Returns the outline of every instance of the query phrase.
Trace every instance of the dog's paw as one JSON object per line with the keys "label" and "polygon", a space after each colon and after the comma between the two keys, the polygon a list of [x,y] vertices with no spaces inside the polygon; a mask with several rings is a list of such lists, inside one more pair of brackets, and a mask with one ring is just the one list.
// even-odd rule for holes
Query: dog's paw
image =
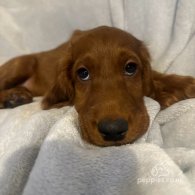
{"label": "dog's paw", "polygon": [[2,92],[3,100],[1,103],[1,108],[13,108],[24,104],[31,103],[33,99],[33,97],[31,93],[26,89],[21,87],[17,87],[19,88],[15,88],[7,90]]}
{"label": "dog's paw", "polygon": [[166,76],[165,76],[161,79],[157,80],[155,84],[155,99],[160,103],[161,107],[161,109],[163,109],[170,106],[175,103],[179,101],[191,98],[195,98],[195,78],[188,76],[168,75]]}

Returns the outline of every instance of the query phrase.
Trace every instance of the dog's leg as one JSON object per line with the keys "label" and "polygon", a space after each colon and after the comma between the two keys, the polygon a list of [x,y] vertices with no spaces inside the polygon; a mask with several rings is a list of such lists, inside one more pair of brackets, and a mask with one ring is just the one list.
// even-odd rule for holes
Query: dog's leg
{"label": "dog's leg", "polygon": [[25,55],[27,56],[23,56],[15,58],[0,66],[0,108],[11,108],[24,104],[32,102],[32,97],[33,97],[30,91],[24,87],[20,86],[23,83],[30,78],[33,74],[35,70],[36,64],[37,64],[36,59],[33,55]]}
{"label": "dog's leg", "polygon": [[37,63],[36,58],[32,55],[25,55],[27,56],[23,56],[15,58],[0,66],[0,91],[12,88],[21,84],[29,78],[31,77],[35,69]]}
{"label": "dog's leg", "polygon": [[188,76],[181,76],[173,74],[167,75],[169,74],[162,74],[155,71],[153,71],[153,83],[154,87],[153,94],[150,96],[159,102],[161,106],[161,109],[163,109],[177,102],[185,99],[194,98],[195,96],[195,78]]}

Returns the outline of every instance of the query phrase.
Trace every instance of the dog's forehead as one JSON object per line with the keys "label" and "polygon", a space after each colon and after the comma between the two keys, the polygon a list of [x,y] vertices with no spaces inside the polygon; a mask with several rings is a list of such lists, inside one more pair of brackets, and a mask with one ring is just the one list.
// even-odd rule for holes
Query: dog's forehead
{"label": "dog's forehead", "polygon": [[116,28],[108,27],[101,27],[87,31],[82,32],[81,34],[72,45],[74,53],[77,54],[84,54],[87,52],[100,52],[110,51],[122,47],[128,48],[131,50],[136,52],[139,49],[141,42],[132,35],[126,32]]}

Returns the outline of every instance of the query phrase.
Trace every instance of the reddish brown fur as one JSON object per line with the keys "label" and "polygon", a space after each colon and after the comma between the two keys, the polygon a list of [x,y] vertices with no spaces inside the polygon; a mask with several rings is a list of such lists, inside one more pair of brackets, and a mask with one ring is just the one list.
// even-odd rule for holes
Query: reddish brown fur
{"label": "reddish brown fur", "polygon": [[[10,93],[18,96],[23,103],[27,103],[33,99],[29,95],[29,90],[32,96],[45,95],[42,104],[44,109],[57,108],[68,105],[74,105],[79,115],[82,138],[93,144],[101,146],[117,145],[131,143],[145,133],[149,124],[149,119],[143,99],[144,96],[152,97],[160,103],[162,109],[167,107],[178,101],[189,98],[195,97],[195,82],[194,78],[174,75],[165,75],[151,70],[149,53],[143,43],[131,35],[121,30],[110,27],[100,27],[86,31],[76,31],[72,36],[68,42],[51,51],[19,57],[13,59],[0,67],[0,103],[5,107],[5,102],[14,101],[10,96]],[[122,118],[128,121],[128,130],[124,138],[119,141],[105,141],[97,129],[98,122],[108,118],[114,120],[118,118]],[[124,66],[129,59],[139,65],[136,74],[132,76],[128,76],[124,74]],[[78,77],[76,73],[79,67],[85,67],[90,71],[91,79],[82,82]],[[21,91],[17,86],[23,86]],[[28,90],[22,89],[26,87]]]}

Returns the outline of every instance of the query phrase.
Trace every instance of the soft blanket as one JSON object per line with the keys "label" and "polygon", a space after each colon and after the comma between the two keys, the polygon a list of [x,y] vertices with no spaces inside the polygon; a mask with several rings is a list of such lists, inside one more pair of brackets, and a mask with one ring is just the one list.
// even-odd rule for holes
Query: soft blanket
{"label": "soft blanket", "polygon": [[[38,98],[34,103],[9,110],[0,110],[0,195],[37,194],[43,194],[90,195],[94,194],[101,195],[128,194],[137,195],[153,194],[168,195],[177,194],[186,195],[195,193],[195,99],[182,101],[160,112],[158,103],[151,99],[145,98],[146,105],[150,116],[150,127],[145,135],[134,144],[115,147],[101,148],[87,144],[80,137],[76,111],[70,107],[41,111]],[[107,25],[119,27],[132,33],[147,44],[153,58],[152,65],[154,69],[163,72],[195,76],[195,0],[165,0],[161,1],[153,0],[100,0],[66,1],[44,0],[28,0],[22,1],[0,0],[0,61],[3,62],[9,58],[19,54],[28,53],[51,48],[67,39],[72,31],[77,28],[86,29],[101,25]]]}
{"label": "soft blanket", "polygon": [[134,144],[129,144],[118,147],[111,147],[103,148],[90,145],[84,142],[80,137],[76,110],[71,107],[67,107],[60,109],[55,109],[48,111],[41,111],[39,103],[36,102],[29,105],[22,106],[12,110],[0,110],[1,125],[0,160],[0,194],[22,194],[26,195],[57,194],[83,194],[88,195],[97,194],[97,195],[124,194],[193,194],[194,189],[195,167],[195,152],[194,148],[195,132],[192,130],[195,125],[195,99],[183,101],[159,113],[159,107],[158,103],[151,99],[145,97],[145,100],[150,118],[150,127],[147,133]]}

